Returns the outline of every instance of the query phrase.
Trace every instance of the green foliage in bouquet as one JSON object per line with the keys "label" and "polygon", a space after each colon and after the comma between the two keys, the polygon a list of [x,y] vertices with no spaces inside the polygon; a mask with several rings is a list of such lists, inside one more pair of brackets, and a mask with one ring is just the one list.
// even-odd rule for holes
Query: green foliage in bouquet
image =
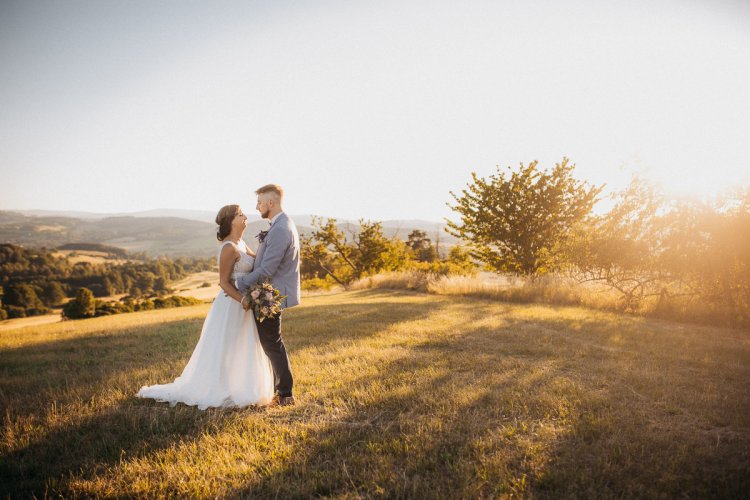
{"label": "green foliage in bouquet", "polygon": [[245,295],[256,318],[259,322],[276,317],[281,311],[281,304],[288,296],[280,294],[279,290],[273,287],[269,280],[265,280],[263,283],[259,283],[248,288]]}

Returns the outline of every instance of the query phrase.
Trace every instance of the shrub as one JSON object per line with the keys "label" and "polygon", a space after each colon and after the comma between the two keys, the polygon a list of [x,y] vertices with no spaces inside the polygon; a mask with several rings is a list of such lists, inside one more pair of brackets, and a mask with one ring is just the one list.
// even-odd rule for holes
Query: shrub
{"label": "shrub", "polygon": [[146,299],[136,304],[135,309],[137,311],[142,311],[153,310],[154,308],[154,301],[149,299]]}
{"label": "shrub", "polygon": [[12,305],[5,305],[4,308],[6,313],[6,317],[10,319],[15,318],[21,318],[26,317],[26,311],[23,307]]}
{"label": "shrub", "polygon": [[50,311],[48,308],[44,307],[34,307],[36,308],[32,308],[26,309],[26,316],[28,317],[42,315],[46,314]]}
{"label": "shrub", "polygon": [[186,297],[173,295],[168,297],[158,298],[153,299],[153,307],[156,309],[170,308],[186,306],[191,305],[195,305],[203,302],[192,297]]}
{"label": "shrub", "polygon": [[86,288],[80,288],[77,292],[75,298],[63,306],[62,315],[63,319],[80,319],[94,317],[96,313],[96,302],[92,291]]}

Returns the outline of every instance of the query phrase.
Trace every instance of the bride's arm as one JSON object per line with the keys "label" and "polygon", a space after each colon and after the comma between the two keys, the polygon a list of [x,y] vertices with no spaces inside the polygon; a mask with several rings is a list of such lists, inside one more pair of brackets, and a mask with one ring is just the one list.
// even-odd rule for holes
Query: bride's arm
{"label": "bride's arm", "polygon": [[232,245],[225,245],[222,249],[220,257],[219,268],[219,284],[226,294],[241,303],[242,297],[232,281],[231,276],[234,265],[239,257],[239,251]]}
{"label": "bride's arm", "polygon": [[246,253],[251,256],[254,257],[256,257],[256,252],[253,251],[250,247],[246,245]]}

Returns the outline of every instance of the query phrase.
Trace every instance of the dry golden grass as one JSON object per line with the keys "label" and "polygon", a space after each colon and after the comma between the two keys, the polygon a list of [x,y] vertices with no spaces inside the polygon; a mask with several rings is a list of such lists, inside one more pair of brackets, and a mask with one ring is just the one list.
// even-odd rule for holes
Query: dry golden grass
{"label": "dry golden grass", "polygon": [[487,276],[475,277],[450,276],[430,280],[426,288],[428,292],[443,295],[461,295],[471,297],[484,298],[514,303],[539,303],[557,305],[565,305],[580,306],[604,310],[616,310],[618,306],[618,295],[610,289],[600,286],[581,284],[565,279],[557,277],[543,277],[533,281],[520,278]]}
{"label": "dry golden grass", "polygon": [[626,308],[621,294],[610,287],[596,283],[580,283],[565,277],[550,275],[541,277],[534,280],[486,273],[476,277],[458,276],[434,276],[416,271],[406,271],[380,274],[363,278],[351,284],[350,289],[356,290],[373,289],[409,290],[441,295],[458,296],[489,299],[504,302],[578,306],[605,311],[622,312],[669,320],[721,326],[731,324],[730,309],[718,307],[691,296],[680,296],[668,297],[664,300],[656,296],[646,297],[634,306]]}
{"label": "dry golden grass", "polygon": [[505,304],[483,299],[392,291],[367,290],[306,298],[304,305],[286,312],[284,327],[296,379],[297,406],[287,408],[202,411],[181,405],[174,407],[134,398],[140,385],[167,381],[178,375],[194,347],[208,306],[142,312],[7,332],[0,336],[0,403],[3,419],[0,459],[1,493],[75,496],[334,497],[739,497],[750,492],[750,332],[678,324],[569,307]]}
{"label": "dry golden grass", "polygon": [[349,284],[348,290],[380,289],[409,290],[414,291],[427,292],[432,283],[441,279],[435,278],[426,273],[418,271],[401,271],[399,272],[388,272],[362,278]]}
{"label": "dry golden grass", "polygon": [[20,318],[13,318],[0,321],[0,332],[22,328],[33,327],[39,326],[45,324],[56,323],[61,322],[61,309],[53,309],[51,313],[42,315]]}

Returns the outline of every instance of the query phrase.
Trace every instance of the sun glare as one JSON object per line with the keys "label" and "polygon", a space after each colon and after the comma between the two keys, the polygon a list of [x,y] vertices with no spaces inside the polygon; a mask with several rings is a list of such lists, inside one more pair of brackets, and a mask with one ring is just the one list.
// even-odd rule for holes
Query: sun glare
{"label": "sun glare", "polygon": [[673,196],[706,199],[730,193],[733,189],[750,184],[750,174],[741,172],[730,172],[707,168],[700,170],[675,168],[670,170],[651,171],[646,175],[667,194]]}

